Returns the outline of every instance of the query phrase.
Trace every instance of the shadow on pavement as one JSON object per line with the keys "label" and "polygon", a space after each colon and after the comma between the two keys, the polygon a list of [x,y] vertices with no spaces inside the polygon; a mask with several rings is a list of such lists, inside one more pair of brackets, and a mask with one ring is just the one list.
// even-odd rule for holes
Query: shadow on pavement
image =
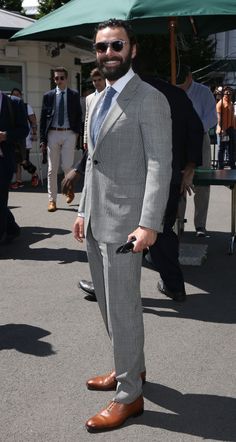
{"label": "shadow on pavement", "polygon": [[183,394],[180,392],[163,385],[147,382],[144,387],[144,395],[148,400],[169,411],[162,411],[158,412],[145,410],[144,414],[139,418],[134,420],[136,424],[144,425],[155,428],[160,428],[177,433],[187,434],[197,436],[203,439],[225,441],[232,442],[236,442],[236,422],[235,417],[236,399],[230,397],[202,394]]}
{"label": "shadow on pavement", "polygon": [[[182,266],[185,282],[193,286],[195,293],[187,296],[187,303],[179,304],[162,295],[165,299],[150,298],[146,297],[142,299],[144,309],[144,313],[151,313],[160,316],[186,318],[209,322],[224,323],[230,324],[236,322],[236,302],[234,278],[236,263],[236,248],[234,255],[228,255],[228,248],[229,234],[220,232],[209,232],[209,238],[197,240],[188,231],[187,238],[189,243],[203,243],[208,244],[208,254],[206,262],[200,266]],[[144,262],[144,267],[152,268],[149,265]],[[157,281],[160,275],[153,269],[157,276]],[[160,294],[157,290],[157,298]],[[170,311],[166,310],[170,307]]]}
{"label": "shadow on pavement", "polygon": [[33,355],[42,357],[49,356],[55,354],[50,343],[41,341],[38,340],[51,334],[50,332],[41,328],[34,326],[26,324],[6,324],[0,326],[0,350],[7,350],[14,349],[20,352]]}
{"label": "shadow on pavement", "polygon": [[[188,295],[186,303],[178,303],[168,298],[164,299],[146,298],[142,298],[143,312],[146,313],[153,314],[162,317],[167,317],[191,319],[207,322],[221,323],[234,324],[236,321],[236,300],[234,295],[225,294],[223,301],[221,294],[215,291],[210,294],[200,294]],[[167,310],[169,307],[170,311]]]}
{"label": "shadow on pavement", "polygon": [[31,260],[42,261],[57,261],[61,264],[66,264],[74,262],[87,262],[87,255],[85,251],[77,250],[78,249],[58,248],[52,249],[44,247],[40,248],[29,248],[34,244],[57,235],[61,236],[64,235],[71,234],[70,230],[55,228],[38,227],[32,226],[34,227],[22,227],[20,237],[10,244],[1,247],[1,257],[5,259]]}

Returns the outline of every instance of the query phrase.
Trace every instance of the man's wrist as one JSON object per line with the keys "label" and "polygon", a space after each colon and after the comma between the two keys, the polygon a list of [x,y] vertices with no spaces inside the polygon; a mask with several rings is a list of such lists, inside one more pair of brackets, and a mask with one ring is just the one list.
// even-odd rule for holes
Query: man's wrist
{"label": "man's wrist", "polygon": [[2,141],[6,141],[7,139],[7,132],[6,131],[2,131],[1,133],[1,137]]}

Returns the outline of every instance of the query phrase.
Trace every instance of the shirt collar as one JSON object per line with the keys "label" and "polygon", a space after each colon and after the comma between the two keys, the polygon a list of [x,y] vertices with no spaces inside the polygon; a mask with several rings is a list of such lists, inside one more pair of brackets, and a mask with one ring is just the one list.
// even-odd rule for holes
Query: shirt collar
{"label": "shirt collar", "polygon": [[[135,74],[132,68],[130,68],[128,72],[123,76],[116,81],[112,86],[113,90],[114,88],[118,94],[120,94],[126,85]],[[109,82],[106,79],[106,86],[110,86]]]}
{"label": "shirt collar", "polygon": [[187,93],[191,93],[191,92],[194,88],[194,82],[193,79],[190,85],[186,91]]}
{"label": "shirt collar", "polygon": [[56,87],[56,93],[58,96],[61,92],[65,92],[66,93],[67,92],[67,88],[66,88],[63,90],[61,90],[57,85]]}

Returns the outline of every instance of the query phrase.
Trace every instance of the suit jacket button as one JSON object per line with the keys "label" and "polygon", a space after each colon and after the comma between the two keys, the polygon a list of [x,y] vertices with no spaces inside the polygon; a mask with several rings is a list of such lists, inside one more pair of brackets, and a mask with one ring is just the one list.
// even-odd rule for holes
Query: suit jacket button
{"label": "suit jacket button", "polygon": [[99,163],[97,162],[99,161],[95,160],[93,161],[94,165],[97,165]]}

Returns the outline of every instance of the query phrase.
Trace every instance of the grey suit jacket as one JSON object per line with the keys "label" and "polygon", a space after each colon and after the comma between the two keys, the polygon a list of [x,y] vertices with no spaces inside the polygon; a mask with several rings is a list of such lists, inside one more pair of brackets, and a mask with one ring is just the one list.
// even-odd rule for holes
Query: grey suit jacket
{"label": "grey suit jacket", "polygon": [[86,108],[84,124],[84,131],[83,140],[83,144],[87,144],[87,128],[88,116],[90,103],[92,102],[96,94],[94,92],[90,94],[86,97]]}
{"label": "grey suit jacket", "polygon": [[169,192],[169,187],[172,171],[172,144],[170,108],[164,95],[143,81],[136,74],[127,84],[119,96],[103,123],[95,147],[91,138],[91,124],[98,101],[102,99],[105,92],[94,98],[90,105],[87,125],[88,143],[88,156],[86,168],[84,189],[81,198],[79,210],[85,212],[85,236],[89,222],[96,240],[107,243],[118,243],[126,240],[129,233],[139,226],[150,228],[160,232],[163,230],[163,218]]}

